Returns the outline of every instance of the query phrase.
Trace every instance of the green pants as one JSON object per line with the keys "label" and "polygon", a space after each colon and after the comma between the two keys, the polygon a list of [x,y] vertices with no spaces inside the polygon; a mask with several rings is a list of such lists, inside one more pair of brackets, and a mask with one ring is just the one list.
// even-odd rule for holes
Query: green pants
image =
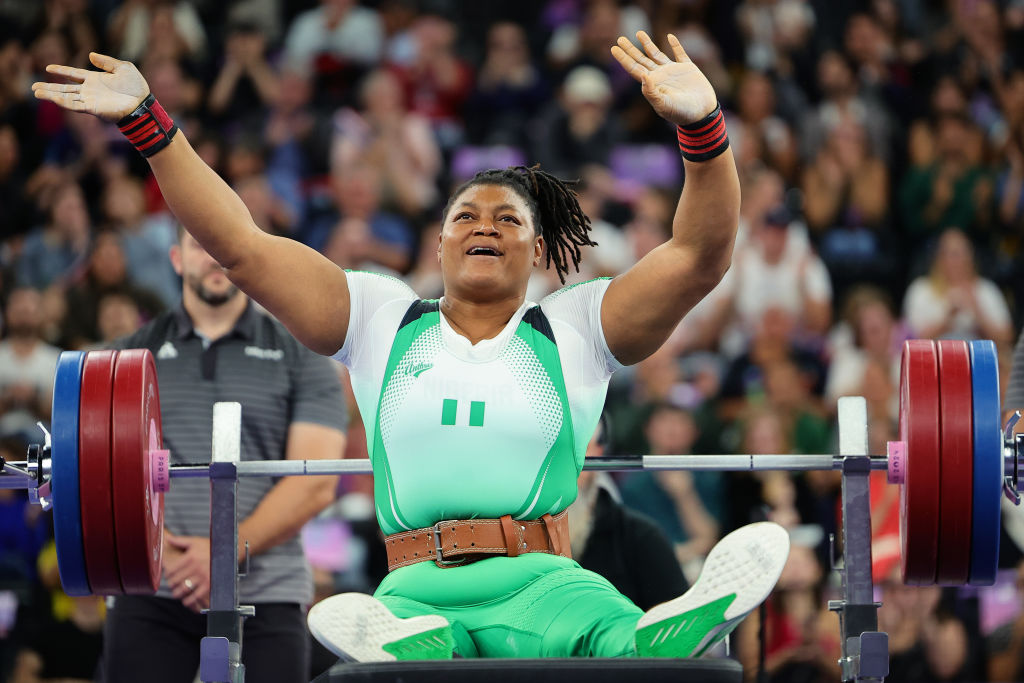
{"label": "green pants", "polygon": [[572,560],[547,554],[533,553],[514,558],[495,557],[461,567],[440,568],[430,561],[398,569],[385,578],[375,595],[397,616],[404,618],[429,614],[443,615],[451,623],[456,653],[464,657],[618,657],[635,655],[634,635],[637,622],[643,612],[602,577],[581,567]]}

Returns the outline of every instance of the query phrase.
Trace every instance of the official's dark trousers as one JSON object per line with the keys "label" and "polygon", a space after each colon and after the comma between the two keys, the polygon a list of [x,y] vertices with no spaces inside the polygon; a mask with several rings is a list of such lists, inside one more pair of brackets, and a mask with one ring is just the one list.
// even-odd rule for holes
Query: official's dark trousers
{"label": "official's dark trousers", "polygon": [[[145,596],[118,596],[108,613],[105,625],[102,670],[104,683],[192,683],[200,667],[200,639],[206,635],[207,617],[187,609],[177,600]],[[246,683],[305,683],[309,680],[310,642],[304,612],[298,604],[284,603],[256,604],[255,615],[244,620],[242,656]]]}

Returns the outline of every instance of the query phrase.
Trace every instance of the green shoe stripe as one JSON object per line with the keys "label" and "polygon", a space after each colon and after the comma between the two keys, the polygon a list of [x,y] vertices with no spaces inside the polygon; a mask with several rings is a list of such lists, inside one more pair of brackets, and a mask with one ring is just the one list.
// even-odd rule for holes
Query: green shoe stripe
{"label": "green shoe stripe", "polygon": [[[637,630],[635,637],[638,655],[650,657],[692,657],[699,646],[703,652],[711,644],[704,642],[709,633],[726,623],[725,612],[737,597],[734,592],[705,605],[654,623]],[[733,629],[730,628],[723,633],[717,633],[709,640],[714,643]]]}
{"label": "green shoe stripe", "polygon": [[398,661],[413,660],[442,659],[451,659],[454,646],[450,625],[419,633],[381,645],[384,651],[396,657]]}

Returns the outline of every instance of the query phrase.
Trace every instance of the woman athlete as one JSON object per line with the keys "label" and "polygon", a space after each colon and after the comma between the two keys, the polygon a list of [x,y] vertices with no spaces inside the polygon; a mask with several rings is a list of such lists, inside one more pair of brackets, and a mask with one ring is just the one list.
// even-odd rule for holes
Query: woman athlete
{"label": "woman athlete", "polygon": [[423,301],[399,280],[368,273],[343,271],[308,246],[260,231],[237,195],[198,156],[152,96],[145,80],[133,64],[93,53],[89,59],[101,72],[50,64],[46,70],[70,82],[33,84],[35,97],[114,122],[148,160],[169,208],[241,289],[281,320],[302,344],[347,364],[366,429],[374,475],[376,515],[386,538],[391,571],[373,596],[342,593],[312,607],[310,629],[334,652],[359,660],[464,657],[618,656],[698,656],[718,641],[771,592],[788,552],[788,536],[779,526],[762,523],[729,534],[710,554],[701,577],[686,594],[643,613],[602,578],[572,561],[564,511],[573,500],[587,442],[598,421],[612,371],[644,359],[660,347],[683,316],[719,282],[730,264],[740,201],[737,173],[715,92],[674,36],[668,36],[671,58],[641,31],[642,51],[623,36],[611,50],[659,115],[677,125],[686,178],[668,240],[620,276],[565,287],[536,304],[525,301],[528,279],[543,260],[563,277],[589,243],[589,223],[568,186],[535,167],[484,171],[456,190],[444,210],[437,252],[445,290],[441,300]]}

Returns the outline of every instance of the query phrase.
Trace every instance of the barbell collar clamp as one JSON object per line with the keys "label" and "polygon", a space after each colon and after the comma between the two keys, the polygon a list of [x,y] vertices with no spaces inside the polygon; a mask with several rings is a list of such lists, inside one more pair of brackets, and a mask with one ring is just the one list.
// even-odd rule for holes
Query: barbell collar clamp
{"label": "barbell collar clamp", "polygon": [[1002,437],[1004,446],[1003,450],[1004,464],[1003,492],[1008,499],[1016,505],[1020,505],[1021,499],[1020,493],[1024,491],[1024,483],[1022,475],[1024,471],[1022,460],[1024,456],[1024,433],[1016,434],[1014,432],[1021,417],[1021,411],[1014,411],[1008,418],[1003,427]]}
{"label": "barbell collar clamp", "polygon": [[0,471],[9,471],[26,478],[34,478],[32,474],[20,464],[16,464],[12,461],[6,461],[0,456]]}

